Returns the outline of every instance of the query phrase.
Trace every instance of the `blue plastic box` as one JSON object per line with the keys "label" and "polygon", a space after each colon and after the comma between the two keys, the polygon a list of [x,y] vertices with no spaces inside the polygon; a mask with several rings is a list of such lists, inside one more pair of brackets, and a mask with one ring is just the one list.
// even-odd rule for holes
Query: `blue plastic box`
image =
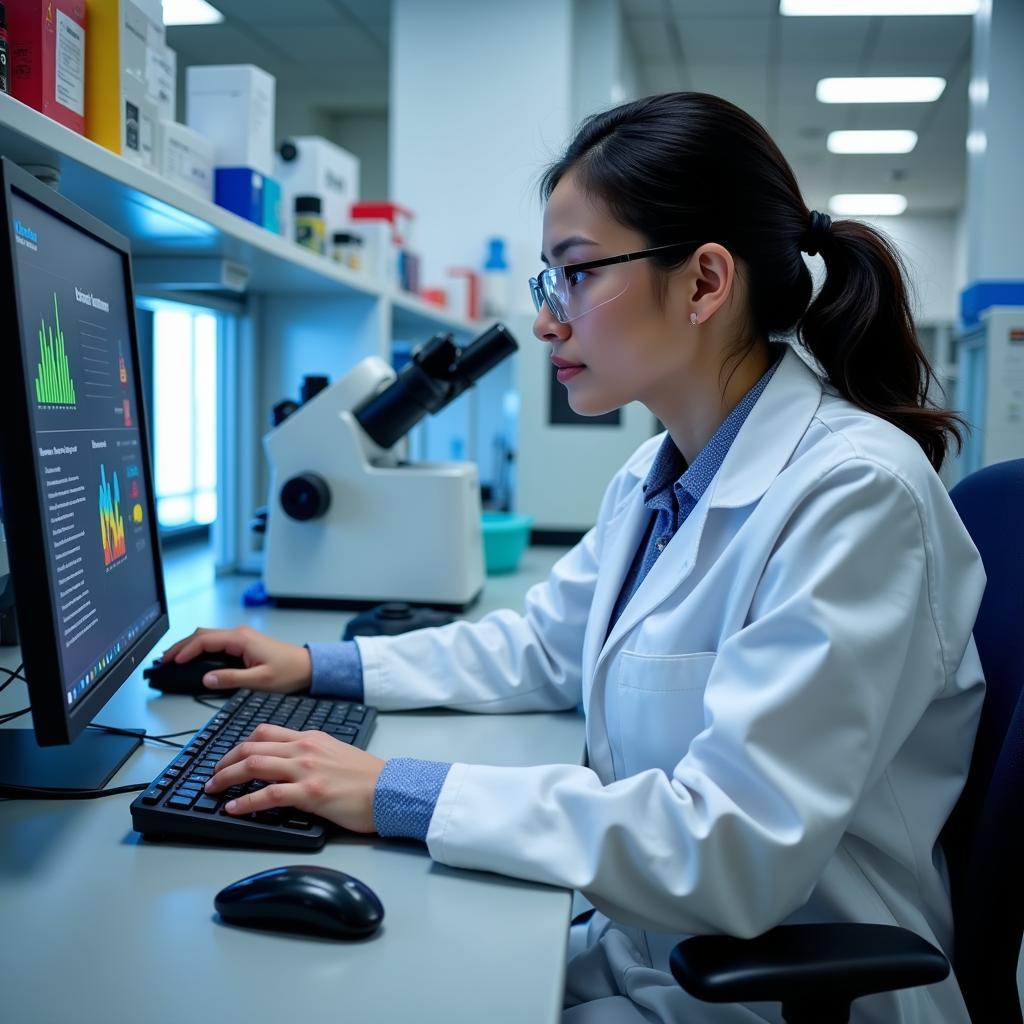
{"label": "blue plastic box", "polygon": [[258,225],[263,225],[265,216],[265,175],[249,167],[217,167],[215,171],[215,184],[214,197],[216,204]]}

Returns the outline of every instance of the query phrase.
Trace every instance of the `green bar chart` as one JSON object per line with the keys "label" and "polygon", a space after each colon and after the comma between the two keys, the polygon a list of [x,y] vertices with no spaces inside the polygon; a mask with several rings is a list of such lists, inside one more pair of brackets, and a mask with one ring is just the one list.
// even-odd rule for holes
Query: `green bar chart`
{"label": "green bar chart", "polygon": [[41,322],[39,333],[40,360],[35,381],[36,397],[39,404],[56,405],[72,405],[76,403],[75,386],[71,376],[61,328],[57,295],[54,292],[54,326],[48,327],[44,318]]}

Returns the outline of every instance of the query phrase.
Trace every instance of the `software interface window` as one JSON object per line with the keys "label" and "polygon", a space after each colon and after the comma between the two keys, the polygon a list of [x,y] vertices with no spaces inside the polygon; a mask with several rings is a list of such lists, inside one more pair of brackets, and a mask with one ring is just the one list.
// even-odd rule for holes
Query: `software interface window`
{"label": "software interface window", "polygon": [[159,615],[159,603],[155,584],[138,418],[136,370],[130,351],[129,317],[135,313],[127,304],[121,255],[76,229],[24,195],[11,194],[24,365],[30,373],[30,421],[40,505],[45,514],[46,564],[66,703],[70,709]]}

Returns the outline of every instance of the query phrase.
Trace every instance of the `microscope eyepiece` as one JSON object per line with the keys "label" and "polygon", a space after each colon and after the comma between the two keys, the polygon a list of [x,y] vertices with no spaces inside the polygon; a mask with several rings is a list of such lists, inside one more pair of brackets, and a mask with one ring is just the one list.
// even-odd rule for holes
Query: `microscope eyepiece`
{"label": "microscope eyepiece", "polygon": [[515,351],[519,345],[503,324],[497,323],[476,338],[463,350],[456,345],[451,334],[438,334],[413,352],[411,360],[389,387],[354,411],[355,418],[370,437],[382,448],[388,449],[427,415],[438,412],[470,387],[487,372]]}

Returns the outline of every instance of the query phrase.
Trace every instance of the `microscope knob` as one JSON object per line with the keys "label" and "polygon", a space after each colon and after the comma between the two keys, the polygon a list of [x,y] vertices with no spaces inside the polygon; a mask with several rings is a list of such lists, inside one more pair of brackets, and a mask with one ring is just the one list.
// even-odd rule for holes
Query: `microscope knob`
{"label": "microscope knob", "polygon": [[281,487],[280,500],[283,511],[291,518],[302,521],[314,519],[324,515],[330,506],[331,496],[329,486],[322,476],[313,472],[305,472],[291,478]]}

